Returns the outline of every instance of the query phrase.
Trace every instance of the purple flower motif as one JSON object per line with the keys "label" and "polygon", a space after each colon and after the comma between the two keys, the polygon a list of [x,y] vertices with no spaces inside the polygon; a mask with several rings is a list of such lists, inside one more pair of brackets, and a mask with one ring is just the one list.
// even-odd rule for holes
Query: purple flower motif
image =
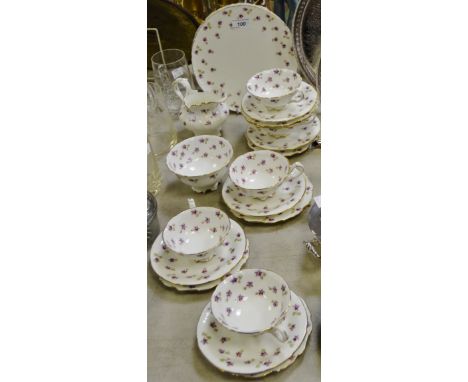
{"label": "purple flower motif", "polygon": [[207,344],[208,342],[207,338],[203,338],[201,342],[203,343],[201,344]]}
{"label": "purple flower motif", "polygon": [[260,270],[256,270],[258,271],[255,271],[255,276],[263,278],[264,274],[264,272]]}
{"label": "purple flower motif", "polygon": [[212,321],[210,324],[210,326],[211,328],[216,330],[217,329],[217,325],[216,322]]}
{"label": "purple flower motif", "polygon": [[236,353],[236,357],[241,357],[243,352],[244,351],[237,351]]}
{"label": "purple flower motif", "polygon": [[229,340],[228,339],[227,337],[221,337],[220,342],[222,343],[224,343]]}
{"label": "purple flower motif", "polygon": [[278,305],[278,301],[277,300],[273,300],[272,303],[274,307],[277,307]]}
{"label": "purple flower motif", "polygon": [[263,364],[266,366],[269,366],[271,363],[271,361],[269,360],[267,362],[266,360]]}
{"label": "purple flower motif", "polygon": [[245,287],[248,288],[254,287],[253,286],[253,282],[251,281],[249,281],[247,282]]}
{"label": "purple flower motif", "polygon": [[268,354],[263,348],[260,354],[261,357],[267,356]]}
{"label": "purple flower motif", "polygon": [[275,352],[274,353],[275,356],[280,354],[281,352],[280,348],[277,348]]}
{"label": "purple flower motif", "polygon": [[227,366],[233,366],[233,363],[229,360],[226,361]]}
{"label": "purple flower motif", "polygon": [[184,223],[183,224],[182,223],[180,227],[182,231],[186,229],[186,224]]}
{"label": "purple flower motif", "polygon": [[238,296],[238,301],[241,302],[244,300],[244,296],[240,294]]}
{"label": "purple flower motif", "polygon": [[169,257],[169,261],[172,262],[178,261],[176,259],[171,257],[170,259]]}
{"label": "purple flower motif", "polygon": [[270,288],[271,291],[276,294],[277,292],[278,291],[276,286],[272,286],[274,287]]}
{"label": "purple flower motif", "polygon": [[224,349],[220,349],[222,348],[218,349],[218,350],[220,354],[224,354],[225,350],[224,352]]}
{"label": "purple flower motif", "polygon": [[230,298],[232,294],[231,290],[228,290],[226,293],[226,297],[229,299]]}
{"label": "purple flower motif", "polygon": [[293,308],[294,308],[295,311],[298,311],[300,307],[298,304],[294,304]]}
{"label": "purple flower motif", "polygon": [[256,293],[256,295],[258,295],[263,296],[264,294],[264,290],[263,289],[259,289]]}
{"label": "purple flower motif", "polygon": [[294,324],[289,324],[288,327],[290,331],[293,331],[295,329],[296,325]]}
{"label": "purple flower motif", "polygon": [[295,342],[300,338],[298,337],[300,336],[296,335],[293,337],[293,341]]}
{"label": "purple flower motif", "polygon": [[198,226],[194,226],[192,230],[193,231],[198,232],[199,231],[199,227]]}

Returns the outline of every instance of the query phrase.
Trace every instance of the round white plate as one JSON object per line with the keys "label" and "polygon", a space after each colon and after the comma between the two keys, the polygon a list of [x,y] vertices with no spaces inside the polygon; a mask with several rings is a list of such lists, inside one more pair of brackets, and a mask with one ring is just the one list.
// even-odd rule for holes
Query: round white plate
{"label": "round white plate", "polygon": [[313,327],[311,319],[311,315],[309,310],[304,300],[300,299],[306,311],[308,324],[306,334],[300,346],[289,359],[285,361],[281,364],[275,368],[265,371],[265,372],[247,375],[241,375],[248,378],[260,378],[272,373],[281,371],[285,369],[295,362],[298,357],[303,353],[306,347],[307,342]]}
{"label": "round white plate", "polygon": [[[246,134],[249,140],[257,146],[269,150],[289,150],[296,149],[305,145],[310,144],[320,131],[320,122],[318,117],[314,117],[311,121],[305,124],[299,125],[290,130],[289,134],[283,134],[281,129],[278,133],[268,131],[268,129],[258,129],[251,127],[248,128]],[[283,137],[279,137],[279,135],[284,135]]]}
{"label": "round white plate", "polygon": [[259,217],[244,215],[231,211],[235,216],[248,222],[271,224],[279,222],[288,220],[298,215],[306,208],[312,203],[313,185],[307,177],[306,189],[305,193],[301,199],[296,205],[289,209],[281,213],[269,216]]}
{"label": "round white plate", "polygon": [[[309,144],[307,144],[303,146],[296,149],[288,150],[274,150],[274,151],[279,153],[287,157],[288,157],[300,154],[304,152],[309,148]],[[264,150],[264,149],[258,146],[257,146],[250,141],[246,135],[247,145],[253,150]]]}
{"label": "round white plate", "polygon": [[257,335],[247,335],[231,331],[223,327],[214,317],[211,312],[210,303],[208,303],[202,313],[197,326],[197,342],[200,349],[209,362],[219,369],[230,373],[243,374],[254,374],[263,372],[276,367],[285,361],[298,350],[306,335],[308,322],[305,308],[299,297],[291,291],[291,306],[284,320],[278,327],[287,332],[289,338],[286,342],[282,343],[269,333],[265,333]]}
{"label": "round white plate", "polygon": [[247,261],[249,257],[249,242],[247,239],[246,249],[243,256],[239,262],[229,271],[219,279],[202,284],[196,285],[187,286],[175,284],[160,278],[160,280],[164,285],[168,287],[173,288],[181,292],[186,292],[205,291],[211,289],[215,287],[228,276],[232,273],[239,271],[242,267]]}
{"label": "round white plate", "polygon": [[251,119],[261,122],[274,122],[276,123],[285,122],[305,115],[312,110],[317,99],[317,92],[312,86],[304,82],[299,86],[299,90],[303,91],[305,98],[299,102],[290,102],[283,108],[279,110],[271,110],[266,108],[263,104],[250,94],[245,94],[242,100],[242,111]]}
{"label": "round white plate", "polygon": [[165,245],[161,233],[157,238],[153,244],[150,255],[151,264],[153,269],[159,277],[173,283],[180,285],[196,285],[203,284],[218,279],[231,270],[241,259],[246,248],[246,238],[243,230],[238,223],[231,219],[231,228],[227,236],[222,245],[215,249],[215,254],[209,261],[203,262],[197,262],[188,256],[186,256],[173,252]]}
{"label": "round white plate", "polygon": [[240,214],[252,216],[267,216],[280,213],[292,207],[299,202],[304,194],[305,190],[306,179],[303,174],[297,177],[287,180],[280,185],[273,196],[265,200],[256,199],[248,196],[237,186],[228,177],[223,186],[222,191],[223,200],[230,209]]}
{"label": "round white plate", "polygon": [[240,112],[242,98],[246,92],[246,84],[249,78],[260,71],[272,68],[287,68],[297,70],[297,62],[295,56],[291,32],[284,22],[276,15],[264,7],[241,3],[226,6],[210,14],[197,30],[192,44],[192,65],[197,82],[204,91],[212,91],[217,94],[225,94],[230,110]]}

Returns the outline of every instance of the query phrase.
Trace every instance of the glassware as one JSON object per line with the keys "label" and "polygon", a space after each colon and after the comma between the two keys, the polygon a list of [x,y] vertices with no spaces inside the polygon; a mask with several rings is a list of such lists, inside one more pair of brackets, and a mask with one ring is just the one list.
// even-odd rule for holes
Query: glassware
{"label": "glassware", "polygon": [[168,111],[174,119],[177,118],[181,105],[181,101],[174,91],[172,84],[175,79],[180,78],[186,78],[190,83],[193,89],[193,82],[191,74],[186,61],[185,53],[179,49],[166,49],[156,53],[151,57],[154,80],[161,88]]}
{"label": "glassware", "polygon": [[153,154],[149,142],[147,142],[147,191],[155,196],[159,193],[161,185],[161,176],[157,160]]}
{"label": "glassware", "polygon": [[177,132],[173,122],[166,108],[161,89],[157,83],[147,83],[147,132],[148,140],[151,146],[151,150],[156,159],[157,159],[167,153],[177,142]]}

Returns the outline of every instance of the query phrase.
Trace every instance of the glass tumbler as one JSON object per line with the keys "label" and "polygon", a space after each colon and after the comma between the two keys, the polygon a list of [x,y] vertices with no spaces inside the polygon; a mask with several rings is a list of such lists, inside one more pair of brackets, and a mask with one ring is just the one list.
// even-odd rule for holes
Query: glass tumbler
{"label": "glass tumbler", "polygon": [[158,84],[154,83],[147,83],[147,135],[151,148],[153,154],[157,160],[162,156],[164,156],[177,142],[177,132],[173,122],[167,110],[162,93],[162,91]]}
{"label": "glass tumbler", "polygon": [[186,61],[185,53],[181,50],[177,49],[166,49],[156,53],[151,57],[154,80],[161,88],[167,108],[172,118],[177,119],[181,105],[181,101],[174,91],[172,84],[175,79],[180,78],[186,78],[194,89],[192,77]]}

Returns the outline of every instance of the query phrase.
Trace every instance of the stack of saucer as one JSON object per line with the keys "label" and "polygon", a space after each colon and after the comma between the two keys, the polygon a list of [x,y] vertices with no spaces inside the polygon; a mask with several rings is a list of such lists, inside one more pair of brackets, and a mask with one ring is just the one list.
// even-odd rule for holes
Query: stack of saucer
{"label": "stack of saucer", "polygon": [[304,173],[303,165],[297,162],[290,166],[287,159],[281,154],[267,150],[249,152],[240,156],[231,164],[228,177],[223,186],[222,195],[224,201],[234,215],[248,222],[267,223],[274,223],[287,220],[301,213],[312,202],[313,185]]}
{"label": "stack of saucer", "polygon": [[247,144],[254,150],[270,149],[286,156],[292,156],[306,151],[320,131],[320,120],[314,114],[317,98],[317,92],[312,86],[302,81],[301,77],[296,72],[286,69],[271,69],[256,74],[247,81],[247,91],[242,102],[242,113],[249,124],[246,134]]}
{"label": "stack of saucer", "polygon": [[200,350],[210,363],[220,370],[236,375],[252,378],[262,377],[273,372],[277,372],[291,365],[304,350],[312,328],[309,309],[304,301],[289,289],[287,285],[280,276],[270,271],[255,269],[248,269],[234,273],[219,284],[201,315],[197,327],[197,342]]}
{"label": "stack of saucer", "polygon": [[184,211],[177,215],[169,221],[164,230],[156,239],[151,249],[150,260],[153,269],[164,285],[182,291],[201,291],[210,289],[216,286],[230,273],[240,270],[249,257],[249,244],[242,229],[239,224],[229,218],[225,213],[218,209],[210,207],[195,207]]}

